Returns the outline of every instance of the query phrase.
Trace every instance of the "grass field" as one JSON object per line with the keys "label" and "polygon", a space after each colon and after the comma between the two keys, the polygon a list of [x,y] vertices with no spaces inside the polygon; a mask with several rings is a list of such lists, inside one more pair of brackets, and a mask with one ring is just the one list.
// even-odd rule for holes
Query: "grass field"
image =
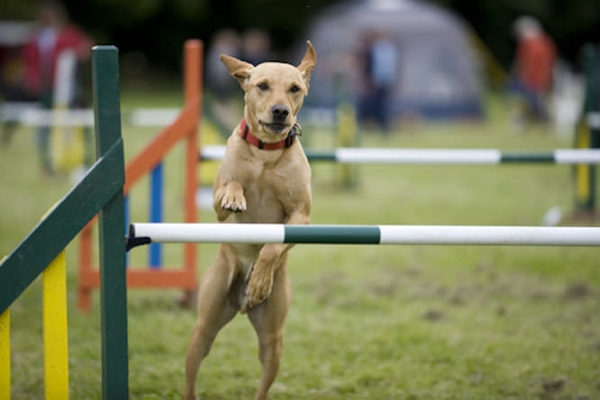
{"label": "grass field", "polygon": [[[596,248],[548,247],[354,246],[304,245],[292,250],[289,268],[295,295],[285,328],[282,368],[270,395],[276,399],[600,399],[600,250]],[[574,208],[571,169],[566,166],[364,166],[359,169],[360,186],[354,191],[338,190],[335,165],[313,165],[313,223],[376,224],[539,225],[546,210],[558,205],[566,215]],[[132,399],[178,399],[183,383],[183,359],[195,312],[177,308],[178,291],[133,290],[128,292],[130,393]],[[20,129],[9,147],[0,147],[0,255],[9,253],[37,222],[44,212],[66,193],[70,185],[67,179],[44,180],[40,177],[31,130]],[[367,147],[492,148],[511,150],[548,150],[572,145],[569,139],[537,129],[514,136],[503,122],[501,108],[491,108],[491,123],[440,124],[408,127],[389,137],[366,133],[361,140]],[[239,316],[221,332],[199,375],[199,393],[202,399],[252,398],[260,375],[255,335],[245,317]],[[98,297],[94,298],[94,311],[87,316],[76,311],[76,261],[78,240],[68,247],[70,382],[72,399],[95,399],[101,396],[100,347]],[[13,399],[43,398],[43,379],[40,282],[35,282],[12,306]],[[181,219],[183,147],[179,146],[167,161],[166,220],[176,222]],[[161,96],[124,92],[123,109],[144,106],[178,106],[178,92],[168,92]],[[123,127],[127,159],[142,147],[157,130]],[[132,192],[133,220],[146,221],[147,181]],[[303,140],[312,146],[331,147],[334,140],[328,131],[305,128]],[[165,249],[167,264],[175,267],[180,261],[181,245],[168,245]],[[216,246],[200,245],[200,272],[212,261]],[[132,264],[143,265],[146,251],[138,249],[131,256]],[[214,222],[213,213],[203,212],[203,222]]]}

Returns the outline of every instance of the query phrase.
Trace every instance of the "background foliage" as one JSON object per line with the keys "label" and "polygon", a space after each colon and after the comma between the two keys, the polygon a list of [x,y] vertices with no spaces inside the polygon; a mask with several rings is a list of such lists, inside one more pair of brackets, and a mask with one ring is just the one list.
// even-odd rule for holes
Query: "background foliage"
{"label": "background foliage", "polygon": [[[294,0],[286,1],[252,0],[220,0],[216,1],[180,0],[141,0],[137,1],[105,0],[64,0],[71,14],[72,19],[79,24],[99,42],[108,42],[118,45],[122,52],[141,51],[146,55],[151,63],[176,68],[179,63],[181,44],[185,39],[196,37],[208,41],[217,30],[224,27],[231,27],[242,30],[252,27],[264,28],[271,33],[275,50],[285,49],[294,41],[302,38],[303,31],[312,17],[324,8],[336,2],[332,0]],[[577,61],[578,52],[585,41],[600,42],[600,9],[596,0],[572,0],[568,1],[546,0],[501,0],[491,1],[469,0],[432,0],[444,7],[454,11],[464,18],[478,34],[503,66],[509,67],[514,45],[510,30],[511,24],[518,15],[526,14],[536,16],[556,40],[562,56],[572,62]],[[36,0],[4,0],[0,8],[0,19],[33,19]]]}

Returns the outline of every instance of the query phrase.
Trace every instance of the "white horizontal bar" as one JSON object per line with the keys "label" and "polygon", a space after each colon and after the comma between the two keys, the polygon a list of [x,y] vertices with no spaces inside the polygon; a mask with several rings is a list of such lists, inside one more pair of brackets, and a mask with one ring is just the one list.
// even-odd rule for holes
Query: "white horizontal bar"
{"label": "white horizontal bar", "polygon": [[222,145],[206,145],[201,147],[201,158],[204,160],[221,160],[224,156],[226,147]]}
{"label": "white horizontal bar", "polygon": [[[357,227],[341,225],[294,225],[272,224],[213,224],[169,223],[134,223],[129,236],[138,237],[148,237],[154,242],[164,242],[177,243],[181,242],[234,243],[271,243],[294,242],[292,237],[302,237],[303,243],[331,243],[323,240],[323,234],[319,239],[319,230],[331,232],[331,228],[340,229],[349,237],[353,237],[352,244],[361,244],[364,235],[364,244],[373,244],[372,230],[378,229],[380,233],[379,244],[463,245],[583,246],[600,246],[600,227],[551,227],[489,226],[450,226],[428,225],[366,225]],[[307,240],[306,237],[314,234],[315,240]],[[286,230],[293,231],[286,240]],[[347,235],[354,230],[356,235]]]}
{"label": "white horizontal bar", "polygon": [[600,163],[600,150],[586,149],[558,149],[554,151],[554,156],[556,163],[561,164],[575,164],[582,163],[580,164],[589,163],[596,164]]}
{"label": "white horizontal bar", "polygon": [[284,239],[284,224],[228,224],[224,223],[218,224],[171,223],[136,223],[132,225],[135,237],[149,237],[153,242],[176,243],[185,243],[189,242],[198,243],[253,243],[257,244],[268,243],[282,243]]}
{"label": "white horizontal bar", "polygon": [[29,126],[59,126],[68,127],[85,126],[89,127],[94,126],[94,117],[93,110],[89,109],[54,110],[35,109],[31,109],[23,110],[19,117],[19,122],[24,125]]}
{"label": "white horizontal bar", "polygon": [[[17,121],[22,125],[35,127],[42,126],[79,126],[94,127],[94,115],[92,109],[75,109],[57,110],[41,109],[38,103],[24,102],[7,102],[1,106],[0,117],[2,121]],[[133,110],[129,113],[124,114],[123,122],[129,125],[136,126],[149,127],[154,126],[159,127],[166,126],[174,122],[182,111],[177,108],[157,108],[155,109],[137,109]]]}
{"label": "white horizontal bar", "polygon": [[381,244],[426,244],[449,245],[513,245],[574,246],[600,246],[600,228],[576,227],[488,226],[431,226],[409,225],[401,226],[383,225],[381,229]]}
{"label": "white horizontal bar", "polygon": [[336,158],[339,163],[369,163],[420,164],[498,164],[501,160],[501,151],[493,149],[478,149],[472,150],[468,149],[464,150],[460,149],[391,149],[375,148],[371,149],[361,148],[340,148],[336,150]]}
{"label": "white horizontal bar", "polygon": [[[499,150],[471,150],[457,149],[435,150],[413,149],[380,149],[358,148],[339,148],[331,151],[331,159],[326,159],[327,151],[317,150],[315,154],[320,154],[322,158],[332,162],[359,163],[369,163],[378,164],[382,163],[411,164],[470,164],[527,163],[529,158],[540,156],[549,156],[548,163],[552,163],[552,157],[555,164],[600,164],[600,149],[558,149],[544,153],[514,153],[508,152],[504,153]],[[203,160],[221,160],[225,154],[225,145],[208,145],[201,148],[201,156]],[[306,149],[306,153],[310,160],[313,154],[311,149]],[[501,158],[507,155],[512,161],[507,162]]]}
{"label": "white horizontal bar", "polygon": [[22,115],[25,111],[33,109],[40,109],[41,105],[36,102],[20,102],[4,101],[0,106],[0,117],[3,122],[16,122],[20,121]]}
{"label": "white horizontal bar", "polygon": [[177,118],[181,112],[181,109],[177,108],[159,108],[153,109],[151,108],[143,109],[137,109],[132,111],[129,116],[129,124],[133,126],[166,126],[172,124]]}

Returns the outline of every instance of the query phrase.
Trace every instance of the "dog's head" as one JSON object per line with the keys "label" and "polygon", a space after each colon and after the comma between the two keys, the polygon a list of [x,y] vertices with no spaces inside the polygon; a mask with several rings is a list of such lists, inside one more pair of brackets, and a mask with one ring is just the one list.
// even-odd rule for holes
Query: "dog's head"
{"label": "dog's head", "polygon": [[220,59],[228,69],[231,75],[238,80],[245,93],[245,117],[250,128],[255,135],[265,142],[273,142],[281,140],[293,127],[296,122],[297,115],[301,108],[304,98],[308,93],[310,74],[316,64],[316,53],[310,42],[307,40],[307,49],[301,63],[296,67],[286,63],[268,62],[262,63],[256,66],[227,55],[221,55]]}

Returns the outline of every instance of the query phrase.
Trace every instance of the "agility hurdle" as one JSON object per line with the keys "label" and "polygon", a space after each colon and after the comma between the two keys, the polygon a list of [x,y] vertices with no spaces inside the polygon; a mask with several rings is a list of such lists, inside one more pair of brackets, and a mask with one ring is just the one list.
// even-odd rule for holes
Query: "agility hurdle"
{"label": "agility hurdle", "polygon": [[102,371],[102,399],[128,399],[128,360],[125,255],[123,250],[124,214],[123,200],[124,170],[123,142],[121,136],[118,60],[117,49],[112,46],[97,46],[92,49],[92,73],[94,108],[96,116],[96,146],[97,160],[80,182],[56,204],[12,252],[0,262],[0,399],[9,400],[11,395],[10,306],[39,275],[43,273],[44,344],[45,399],[67,399],[69,395],[68,371],[65,270],[64,249],[95,215],[99,213],[99,261]]}
{"label": "agility hurdle", "polygon": [[215,223],[193,224],[164,223],[160,224],[146,223],[132,223],[129,229],[128,248],[157,242],[172,243],[245,243],[254,244],[273,243],[306,244],[373,244],[422,245],[475,245],[516,246],[600,246],[600,228],[592,227],[568,227],[466,226],[420,225],[297,225],[273,224],[221,224]]}
{"label": "agility hurdle", "polygon": [[[197,169],[198,135],[202,104],[202,42],[198,40],[187,40],[184,46],[184,107],[177,119],[170,125],[165,128],[136,156],[126,165],[124,192],[126,196],[125,220],[129,220],[129,194],[133,186],[150,173],[150,204],[149,221],[162,222],[163,198],[163,171],[162,160],[177,143],[184,141],[186,146],[184,163],[185,175],[183,202],[184,221],[188,223],[197,222],[197,211],[195,201],[195,195],[198,182]],[[183,249],[183,268],[165,270],[161,267],[162,259],[161,249],[158,244],[149,249],[149,269],[127,269],[127,287],[179,288],[184,290],[183,304],[188,304],[197,285],[197,248],[192,244],[184,244]],[[100,279],[98,271],[92,264],[92,221],[80,234],[78,308],[82,311],[89,311],[91,307],[91,292],[99,287]]]}
{"label": "agility hurdle", "polygon": [[[307,159],[312,162],[334,162],[344,164],[410,164],[445,165],[449,164],[464,165],[524,164],[528,163],[561,164],[600,164],[600,150],[584,149],[557,149],[551,152],[505,152],[494,149],[396,149],[374,148],[339,148],[332,151],[306,150]],[[201,149],[201,161],[212,161],[221,160],[225,153],[225,146],[218,146],[206,146]]]}

